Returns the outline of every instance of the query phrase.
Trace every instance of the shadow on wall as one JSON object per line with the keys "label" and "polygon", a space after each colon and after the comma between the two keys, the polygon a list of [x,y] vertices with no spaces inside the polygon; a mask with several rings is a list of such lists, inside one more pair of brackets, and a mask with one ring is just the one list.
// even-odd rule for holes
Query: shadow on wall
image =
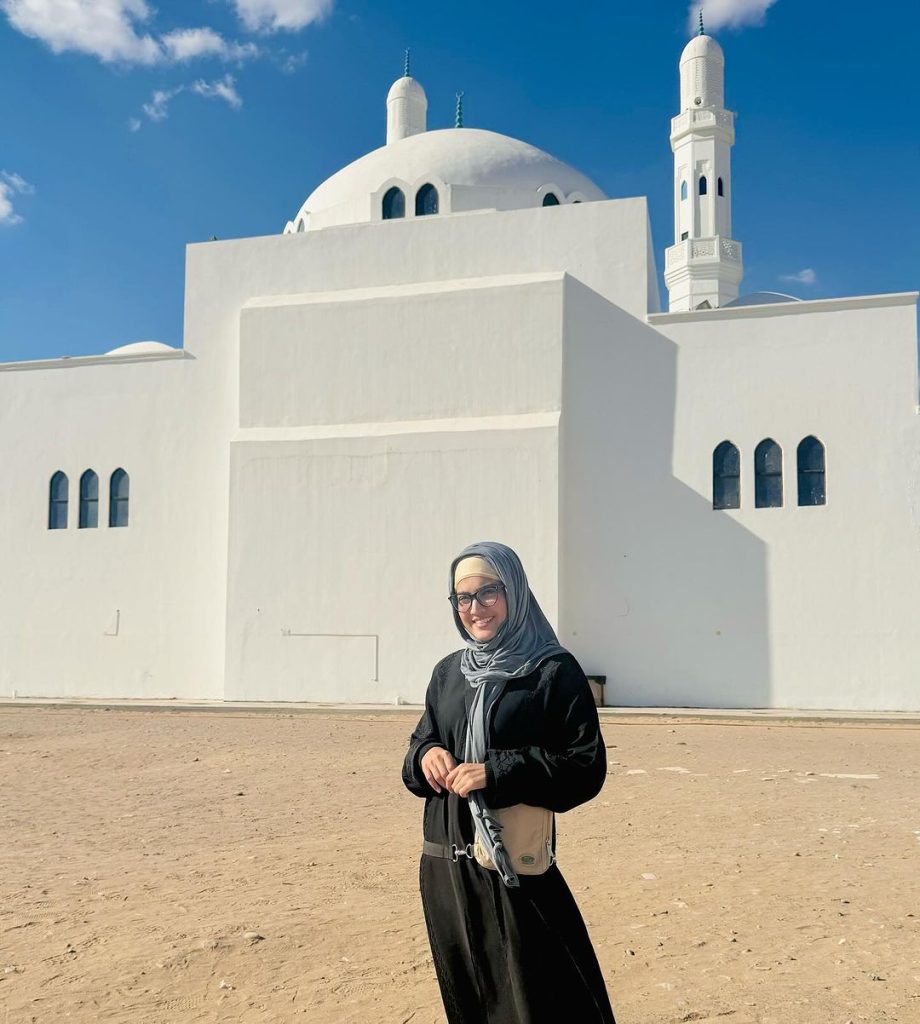
{"label": "shadow on wall", "polygon": [[[644,322],[634,318],[571,277],[566,281],[563,397],[561,427],[560,536],[560,639],[577,654],[587,672],[607,674],[606,703],[624,706],[771,707],[771,686],[765,544],[728,515],[714,510],[710,501],[672,476],[672,462],[677,374],[677,346]],[[700,438],[700,458],[710,459],[712,446],[723,438]]]}

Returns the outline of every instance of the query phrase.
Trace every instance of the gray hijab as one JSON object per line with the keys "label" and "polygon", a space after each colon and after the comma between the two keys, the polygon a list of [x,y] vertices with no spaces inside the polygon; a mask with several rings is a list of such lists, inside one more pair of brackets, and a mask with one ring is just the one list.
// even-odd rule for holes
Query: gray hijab
{"label": "gray hijab", "polygon": [[[486,541],[467,546],[451,563],[449,585],[453,593],[455,566],[464,558],[475,555],[485,558],[495,570],[504,586],[507,605],[507,619],[492,639],[484,642],[474,640],[462,625],[458,612],[454,609],[454,622],[466,646],[461,655],[461,671],[474,692],[469,714],[464,758],[467,763],[484,763],[488,749],[491,718],[497,701],[507,680],[529,675],[549,656],[565,652],[531,591],[520,559],[512,549],[500,543]],[[482,790],[473,790],[467,798],[477,833],[507,887],[517,887],[519,880],[501,840],[501,826],[485,803]]]}

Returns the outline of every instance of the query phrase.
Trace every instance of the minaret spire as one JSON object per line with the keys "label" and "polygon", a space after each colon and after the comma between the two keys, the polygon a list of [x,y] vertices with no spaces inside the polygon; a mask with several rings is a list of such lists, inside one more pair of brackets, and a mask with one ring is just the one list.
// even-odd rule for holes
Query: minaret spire
{"label": "minaret spire", "polygon": [[700,7],[700,30],[687,44],[680,58],[680,111],[671,121],[670,143],[674,156],[674,244],[666,250],[665,280],[669,293],[669,310],[682,311],[722,307],[737,297],[743,273],[742,245],[732,237],[731,208],[731,149],[734,143],[734,114],[724,106],[724,55],[718,42],[704,31]]}
{"label": "minaret spire", "polygon": [[698,34],[703,35],[705,34],[703,18],[703,9],[701,5],[699,9],[699,27]]}
{"label": "minaret spire", "polygon": [[463,128],[463,91],[456,92],[456,104],[455,127],[458,128]]}
{"label": "minaret spire", "polygon": [[406,47],[405,51],[404,66],[404,77],[410,77],[410,49]]}

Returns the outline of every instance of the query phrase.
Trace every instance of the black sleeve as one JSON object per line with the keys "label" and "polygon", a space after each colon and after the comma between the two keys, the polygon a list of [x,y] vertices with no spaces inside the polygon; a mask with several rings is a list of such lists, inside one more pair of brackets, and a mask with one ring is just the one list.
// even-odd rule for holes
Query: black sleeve
{"label": "black sleeve", "polygon": [[593,798],[600,792],[606,777],[606,751],[600,729],[596,707],[588,681],[574,657],[561,658],[548,686],[544,707],[550,726],[547,733],[553,740],[547,747],[530,746],[517,749],[491,749],[487,752],[485,800],[490,806],[499,808],[521,803],[544,807],[562,813]]}
{"label": "black sleeve", "polygon": [[421,768],[421,759],[428,750],[436,746],[444,746],[439,733],[434,710],[440,681],[441,662],[434,670],[426,693],[425,710],[418,724],[409,739],[409,745],[402,768],[402,778],[405,785],[410,792],[419,797],[429,797],[438,795],[429,785]]}

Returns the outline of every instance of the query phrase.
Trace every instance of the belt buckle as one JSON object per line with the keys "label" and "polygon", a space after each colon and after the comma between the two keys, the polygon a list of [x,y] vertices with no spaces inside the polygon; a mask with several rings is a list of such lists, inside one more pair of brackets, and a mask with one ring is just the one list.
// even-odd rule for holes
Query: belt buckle
{"label": "belt buckle", "polygon": [[456,864],[461,856],[465,856],[471,859],[473,858],[473,843],[467,843],[465,847],[457,847],[457,845],[452,843],[451,846],[451,860]]}

